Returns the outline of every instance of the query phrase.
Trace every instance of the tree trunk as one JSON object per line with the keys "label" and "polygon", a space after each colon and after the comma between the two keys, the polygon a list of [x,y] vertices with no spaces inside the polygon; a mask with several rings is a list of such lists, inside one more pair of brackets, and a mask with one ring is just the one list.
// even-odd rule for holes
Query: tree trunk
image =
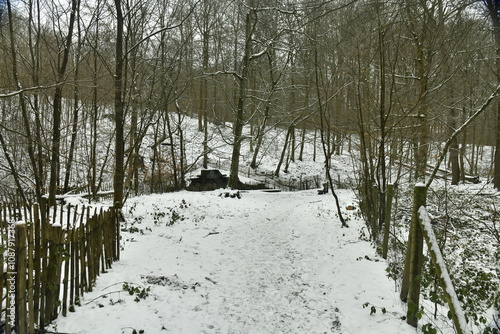
{"label": "tree trunk", "polygon": [[123,204],[124,182],[124,117],[123,94],[123,67],[124,61],[123,46],[124,20],[120,0],[115,0],[116,16],[116,44],[115,51],[116,57],[115,61],[114,86],[114,103],[115,113],[114,117],[116,133],[115,134],[115,162],[113,183],[114,189],[114,193],[113,204],[115,208],[120,209]]}
{"label": "tree trunk", "polygon": [[[167,130],[167,135],[170,142],[169,149],[170,147],[170,158],[172,162],[173,175],[174,185],[174,189],[179,189],[179,182],[177,162],[177,157],[174,144],[175,142],[174,131],[173,131],[169,113],[168,110],[168,104],[166,104],[164,112]],[[161,167],[159,167],[159,177],[161,177]]]}
{"label": "tree trunk", "polygon": [[256,13],[255,13],[253,8],[250,8],[246,16],[245,25],[245,46],[243,58],[241,75],[239,77],[239,89],[236,113],[236,116],[233,129],[234,133],[233,147],[231,159],[230,172],[228,187],[235,189],[237,189],[239,185],[239,164],[241,147],[243,139],[242,132],[244,124],[244,103],[246,98],[246,94],[250,61],[250,59],[252,48],[252,37],[255,26]]}
{"label": "tree trunk", "polygon": [[[493,181],[494,187],[498,190],[500,190],[500,101],[497,101],[496,112],[497,113],[496,118],[496,125],[495,129],[496,133],[496,138],[494,162],[494,174]],[[497,57],[497,63],[500,63],[500,54]],[[500,44],[496,51],[500,53],[500,46]],[[498,73],[500,73],[500,69],[499,67]]]}
{"label": "tree trunk", "polygon": [[78,45],[75,56],[76,57],[75,62],[74,83],[73,100],[73,110],[72,129],[70,142],[70,146],[66,163],[65,168],[65,177],[63,191],[66,194],[69,190],[69,186],[71,174],[71,171],[76,143],[78,129],[79,109],[79,89],[78,85],[79,71],[79,66],[81,50],[81,36],[80,25],[78,25]]}
{"label": "tree trunk", "polygon": [[[62,106],[62,95],[63,89],[62,85],[55,87],[55,92],[53,102],[53,120],[51,152],[50,180],[49,187],[49,205],[55,205],[55,198],[59,184],[60,154],[61,132],[60,126],[61,122]],[[76,18],[76,13],[79,2],[78,0],[72,0],[72,6],[69,23],[68,32],[65,43],[62,61],[58,70],[58,76],[57,80],[60,85],[63,82],[67,66],[69,60],[70,50],[73,34],[74,25]]]}
{"label": "tree trunk", "polygon": [[265,131],[269,113],[270,105],[269,101],[265,107],[264,116],[261,124],[260,127],[258,127],[256,136],[257,140],[253,153],[252,160],[250,166],[252,169],[256,169],[258,167],[257,160],[258,154],[259,154],[263,139]]}
{"label": "tree trunk", "polygon": [[417,181],[422,181],[425,177],[427,166],[427,161],[429,149],[429,128],[427,100],[426,93],[427,95],[427,75],[425,69],[425,55],[423,47],[417,39],[417,66],[419,85],[419,104],[417,120],[418,126],[418,133],[415,139],[417,145],[415,155],[415,162],[416,166],[415,177]]}
{"label": "tree trunk", "polygon": [[[467,136],[468,131],[464,130],[461,137],[461,145],[459,151],[459,163],[460,177],[460,181],[464,182],[465,180],[465,156],[466,152]],[[467,119],[466,114],[465,107],[463,111],[462,109],[462,124]]]}
{"label": "tree trunk", "polygon": [[303,161],[303,155],[305,143],[306,133],[306,127],[305,122],[304,122],[301,135],[301,140],[300,145],[299,156],[298,160],[301,161]]}
{"label": "tree trunk", "polygon": [[[500,5],[497,1],[489,0],[484,1],[487,5],[489,12],[490,18],[492,22],[493,28],[492,32],[493,32],[495,43],[496,56],[495,63],[495,73],[497,77],[497,84],[500,84],[500,19],[499,15]],[[500,190],[500,121],[500,100],[497,100],[496,105],[496,124],[495,128],[496,140],[496,147],[494,159],[494,172],[493,181],[494,187],[498,190]]]}
{"label": "tree trunk", "polygon": [[[460,178],[459,150],[457,137],[454,137],[450,146],[450,157],[452,177],[451,184],[454,185],[458,185]],[[452,135],[455,130],[456,126],[456,111],[453,107],[450,111],[450,131]]]}
{"label": "tree trunk", "polygon": [[[44,183],[43,182],[43,164],[40,162],[44,160],[35,157],[35,151],[33,145],[34,141],[31,129],[30,120],[30,115],[29,115],[24,94],[20,92],[19,97],[19,101],[27,143],[28,155],[34,171],[35,185],[35,191],[37,199],[40,203],[42,199]],[[16,90],[21,90],[22,88],[19,78],[17,63],[17,53],[16,36],[14,33],[14,28],[13,24],[14,20],[10,0],[6,0],[9,23],[10,50],[12,58],[12,75],[15,85]],[[41,143],[39,143],[39,147],[41,147]],[[37,116],[37,122],[39,119]],[[43,219],[45,219],[44,215]]]}
{"label": "tree trunk", "polygon": [[313,162],[316,162],[317,146],[317,129],[314,130],[313,147]]}
{"label": "tree trunk", "polygon": [[178,119],[177,128],[177,133],[179,137],[179,170],[180,174],[179,175],[179,188],[182,189],[186,189],[185,174],[186,170],[185,169],[185,161],[186,163],[185,154],[184,139],[182,127],[181,128],[182,122],[182,113],[179,105],[177,101],[176,102],[176,107]]}
{"label": "tree trunk", "polygon": [[426,200],[427,188],[424,186],[415,186],[414,193],[414,201],[411,222],[411,226],[407,251],[411,255],[406,259],[409,259],[408,270],[408,297],[407,323],[415,327],[417,327],[419,307],[421,275],[423,264],[423,232],[418,221],[419,217],[418,211],[420,207],[426,205]]}
{"label": "tree trunk", "polygon": [[[208,155],[209,151],[208,144],[208,120],[207,118],[208,82],[204,72],[208,72],[209,58],[209,40],[210,36],[209,25],[209,0],[203,0],[203,20],[202,24],[203,28],[202,35],[202,42],[203,46],[202,53],[202,68],[203,70],[200,88],[200,102],[198,119],[199,117],[199,130],[204,132],[203,145],[203,168],[208,169]],[[202,119],[203,124],[200,123]]]}
{"label": "tree trunk", "polygon": [[293,127],[291,126],[289,126],[285,139],[285,141],[283,147],[278,164],[274,174],[277,177],[279,177],[281,166],[284,160],[289,141],[290,141],[291,133]]}
{"label": "tree trunk", "polygon": [[379,97],[379,111],[380,133],[380,138],[377,163],[378,191],[378,226],[375,228],[373,236],[375,241],[377,241],[379,231],[383,228],[386,217],[385,211],[386,209],[386,187],[387,183],[386,148],[387,133],[386,132],[386,124],[388,117],[386,114],[386,80],[385,37],[380,19],[380,15],[378,15],[378,32],[379,59],[380,65],[379,74],[380,78]]}

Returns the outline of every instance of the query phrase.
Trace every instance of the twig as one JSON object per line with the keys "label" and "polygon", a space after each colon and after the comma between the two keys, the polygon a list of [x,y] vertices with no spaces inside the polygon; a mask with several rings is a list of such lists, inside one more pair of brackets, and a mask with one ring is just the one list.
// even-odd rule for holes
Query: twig
{"label": "twig", "polygon": [[208,277],[206,277],[204,278],[215,285],[217,285],[217,282],[212,279]]}

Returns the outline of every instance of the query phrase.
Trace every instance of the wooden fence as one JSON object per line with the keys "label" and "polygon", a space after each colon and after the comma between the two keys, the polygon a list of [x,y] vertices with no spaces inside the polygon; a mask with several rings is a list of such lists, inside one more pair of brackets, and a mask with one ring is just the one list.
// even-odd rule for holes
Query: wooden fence
{"label": "wooden fence", "polygon": [[91,291],[98,276],[110,268],[113,262],[118,260],[120,255],[120,237],[119,218],[114,209],[95,209],[88,207],[76,207],[60,206],[47,209],[36,204],[29,208],[12,205],[0,206],[0,227],[2,234],[0,264],[0,299],[1,303],[0,332],[21,334],[28,333],[43,332],[45,327],[60,314],[66,316],[68,311],[73,312],[78,305],[83,294]]}
{"label": "wooden fence", "polygon": [[[278,189],[282,191],[287,191],[291,192],[298,191],[314,189],[319,189],[322,185],[322,178],[318,175],[310,177],[301,176],[297,179],[293,178],[288,179],[275,177],[273,172],[269,173],[264,173],[254,174],[257,178],[261,180],[263,185],[268,189]],[[250,168],[247,176],[250,177]]]}
{"label": "wooden fence", "polygon": [[408,240],[401,292],[400,296],[401,300],[408,303],[407,319],[407,323],[415,327],[417,327],[420,298],[420,283],[423,263],[424,259],[423,246],[424,240],[426,241],[433,265],[435,269],[446,300],[450,309],[451,317],[455,326],[455,330],[457,334],[469,334],[464,314],[450,278],[445,264],[436,238],[434,234],[426,208],[427,187],[423,184],[417,184],[414,189],[413,207]]}

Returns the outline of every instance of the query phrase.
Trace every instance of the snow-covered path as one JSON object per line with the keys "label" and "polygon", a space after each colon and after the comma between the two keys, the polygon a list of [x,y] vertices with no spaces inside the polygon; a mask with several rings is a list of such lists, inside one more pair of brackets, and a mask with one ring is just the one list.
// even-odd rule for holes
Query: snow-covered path
{"label": "snow-covered path", "polygon": [[[110,271],[99,278],[94,292],[85,296],[81,307],[67,318],[60,317],[53,328],[65,333],[132,333],[134,329],[146,333],[260,333],[264,334],[279,333],[411,333],[415,331],[401,319],[404,313],[393,284],[385,275],[385,264],[376,260],[375,252],[368,242],[358,239],[363,225],[353,210],[344,212],[349,219],[350,228],[341,228],[335,213],[332,196],[318,196],[315,191],[292,193],[244,192],[241,199],[220,197],[221,192],[192,193],[185,192],[135,198],[130,200],[127,207],[128,228],[133,224],[139,231],[134,233],[124,232],[122,259]],[[123,282],[141,289],[149,288],[148,296],[138,301],[122,289]],[[353,204],[353,194],[349,191],[341,192],[342,207]],[[185,220],[178,220],[171,226],[164,226],[175,216],[174,212]],[[371,305],[377,307],[378,313],[370,315]],[[362,306],[369,302],[368,309]],[[383,307],[388,313],[382,314]]]}

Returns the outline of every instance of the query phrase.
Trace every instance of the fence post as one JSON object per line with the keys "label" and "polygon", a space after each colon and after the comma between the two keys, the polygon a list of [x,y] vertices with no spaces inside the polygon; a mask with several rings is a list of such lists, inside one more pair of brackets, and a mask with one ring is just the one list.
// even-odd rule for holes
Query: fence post
{"label": "fence post", "polygon": [[80,304],[80,297],[83,296],[84,292],[87,292],[87,272],[85,262],[86,264],[86,258],[87,254],[86,250],[85,229],[84,221],[86,216],[88,221],[89,209],[84,206],[82,210],[82,214],[79,227],[77,231],[78,240],[79,246],[79,261],[80,259],[79,265],[80,271],[79,289],[78,304]]}
{"label": "fence post", "polygon": [[27,321],[28,317],[26,305],[27,301],[26,295],[27,289],[26,283],[27,265],[27,240],[26,225],[24,222],[16,223],[16,289],[15,293],[16,297],[16,310],[17,308],[16,317],[16,334],[27,334]]}
{"label": "fence post", "polygon": [[34,255],[33,236],[33,220],[30,214],[30,220],[31,222],[27,229],[28,237],[28,244],[27,248],[28,254],[28,275],[27,279],[28,293],[27,297],[28,305],[28,333],[33,334],[35,333],[35,328],[34,328],[36,320],[35,316],[34,305],[34,259],[32,259],[38,255]]}
{"label": "fence post", "polygon": [[33,206],[33,222],[32,222],[34,233],[34,253],[35,255],[34,268],[34,316],[35,320],[38,320],[39,316],[40,304],[41,266],[40,259],[38,255],[41,254],[41,222],[40,217],[39,204],[35,203]]}
{"label": "fence post", "polygon": [[62,311],[63,316],[67,316],[67,310],[68,306],[67,306],[69,282],[71,278],[69,274],[69,267],[71,258],[70,257],[70,249],[69,251],[70,246],[71,228],[70,224],[71,218],[71,206],[68,206],[67,212],[66,225],[66,229],[62,236],[62,242],[61,251],[64,246],[64,269],[63,288]]}
{"label": "fence post", "polygon": [[114,260],[117,261],[120,259],[120,209],[114,208],[112,208],[113,216],[113,223],[115,228],[114,239],[115,250],[114,253]]}
{"label": "fence post", "polygon": [[62,259],[62,227],[59,223],[53,225],[49,226],[50,235],[49,242],[49,261],[47,269],[47,279],[45,292],[46,296],[45,317],[46,325],[57,318],[58,300],[60,289],[60,283]]}
{"label": "fence post", "polygon": [[[71,228],[68,232],[69,246],[69,256],[71,260],[70,267],[70,295],[69,297],[70,301],[69,312],[75,312],[74,304],[75,304],[75,293],[77,289],[79,280],[78,275],[78,269],[79,257],[77,251],[77,242],[78,238],[75,239],[76,227],[78,220],[78,206],[75,206],[74,213],[73,224]],[[76,296],[78,296],[77,292]]]}
{"label": "fence post", "polygon": [[412,213],[409,238],[410,242],[406,252],[410,254],[410,256],[405,258],[410,261],[405,266],[405,270],[408,266],[408,300],[407,323],[415,327],[417,327],[419,307],[420,287],[421,276],[423,261],[423,235],[422,230],[418,221],[419,216],[418,211],[419,208],[426,205],[426,199],[427,189],[425,185],[418,183],[414,189],[413,208]]}
{"label": "fence post", "polygon": [[[3,301],[4,278],[4,255],[3,251],[0,255],[0,301]],[[2,214],[4,207],[3,205],[0,205],[0,229],[6,229],[6,217]],[[6,246],[6,242],[5,238],[1,238],[0,243],[0,245],[5,247]],[[2,321],[1,312],[0,314],[0,321]],[[5,318],[4,320],[6,324],[7,323],[7,319]]]}
{"label": "fence post", "polygon": [[387,259],[388,247],[390,227],[391,214],[392,208],[392,202],[394,194],[394,184],[390,183],[392,184],[387,184],[386,205],[384,221],[384,225],[383,246],[383,253],[382,255],[384,259]]}
{"label": "fence post", "polygon": [[[47,296],[46,292],[48,288],[48,274],[49,270],[47,270],[49,262],[48,261],[48,256],[41,256],[40,263],[40,284],[39,307],[38,311],[39,315],[39,329],[44,331],[46,323],[46,316]],[[49,254],[50,231],[51,227],[49,218],[50,212],[50,208],[47,203],[47,199],[43,197],[40,203],[40,223],[41,227],[40,232],[40,244],[41,254]]]}

